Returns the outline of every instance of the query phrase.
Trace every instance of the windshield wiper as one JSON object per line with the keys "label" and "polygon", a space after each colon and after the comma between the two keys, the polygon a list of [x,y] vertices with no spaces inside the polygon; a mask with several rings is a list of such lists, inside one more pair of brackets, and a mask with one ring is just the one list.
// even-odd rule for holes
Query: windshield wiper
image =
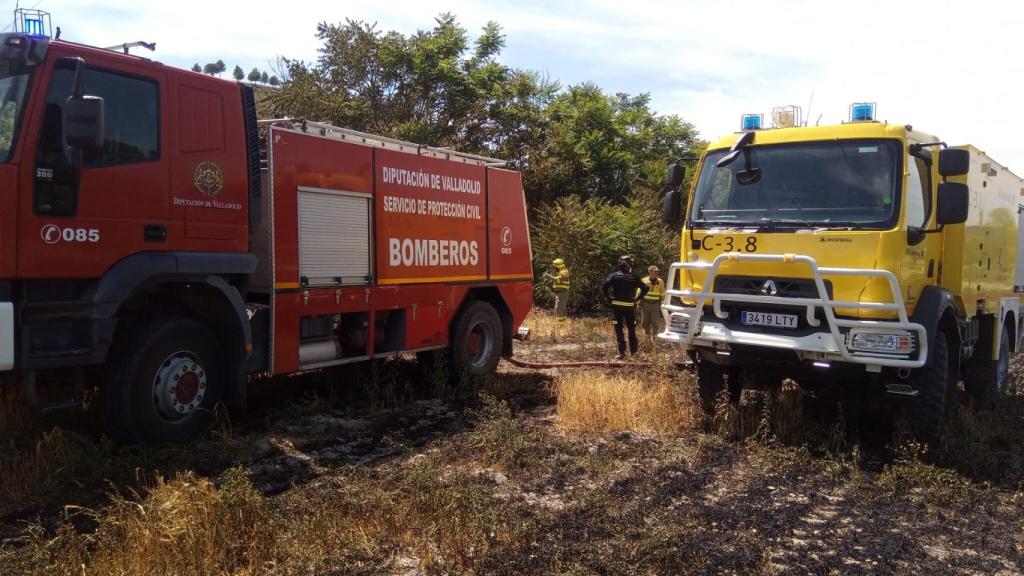
{"label": "windshield wiper", "polygon": [[817,230],[828,229],[835,229],[852,230],[860,226],[870,225],[872,223],[861,223],[841,221],[830,222],[826,221],[814,221],[781,219],[783,220],[776,220],[764,221],[763,231],[774,231],[782,226],[788,229],[804,228]]}

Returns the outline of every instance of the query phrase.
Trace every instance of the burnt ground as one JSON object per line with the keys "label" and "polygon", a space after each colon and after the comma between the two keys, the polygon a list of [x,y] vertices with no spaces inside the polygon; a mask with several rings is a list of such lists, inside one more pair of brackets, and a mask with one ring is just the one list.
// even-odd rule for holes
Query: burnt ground
{"label": "burnt ground", "polygon": [[[931,453],[897,434],[886,442],[864,442],[861,421],[845,412],[812,413],[815,403],[744,396],[743,410],[706,432],[696,417],[686,431],[566,432],[558,410],[558,382],[579,369],[527,370],[502,363],[498,377],[484,384],[484,400],[436,384],[412,361],[296,377],[259,385],[251,414],[226,421],[206,439],[175,448],[113,447],[94,431],[89,416],[46,420],[7,416],[14,428],[0,453],[0,573],[65,573],[72,550],[86,573],[112,572],[122,559],[104,557],[108,504],[120,497],[145,504],[160,495],[146,489],[176,476],[207,478],[218,487],[240,469],[254,488],[265,527],[262,549],[228,561],[196,554],[193,565],[152,564],[153,573],[482,574],[1024,574],[1024,361],[1014,359],[1015,396],[993,414],[964,410],[950,424],[949,439]],[[614,353],[605,333],[589,328],[578,338],[535,334],[534,341],[517,345],[517,355],[536,362],[608,358]],[[692,373],[676,370],[670,349],[645,355],[650,369],[587,369],[584,381],[668,380],[683,388],[690,401],[679,409],[694,412]],[[70,543],[68,533],[97,536]],[[83,515],[71,504],[97,512]]]}

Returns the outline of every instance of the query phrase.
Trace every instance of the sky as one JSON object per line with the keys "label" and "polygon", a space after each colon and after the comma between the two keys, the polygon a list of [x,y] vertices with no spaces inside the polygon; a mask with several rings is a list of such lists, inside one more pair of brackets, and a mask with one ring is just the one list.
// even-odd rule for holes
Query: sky
{"label": "sky", "polygon": [[158,43],[152,58],[182,68],[223,58],[230,70],[236,64],[267,69],[278,56],[314,61],[317,54],[316,23],[352,19],[378,23],[378,29],[409,33],[431,27],[436,14],[451,11],[474,36],[488,20],[503,26],[507,44],[499,60],[508,66],[539,71],[565,85],[591,81],[609,92],[651,93],[653,109],[665,114],[677,114],[695,125],[708,140],[737,130],[743,113],[764,113],[768,119],[773,106],[800,105],[809,124],[845,121],[850,102],[877,102],[877,119],[917,127],[951,144],[973,144],[1020,175],[1024,175],[1024,152],[1011,119],[1024,117],[1018,107],[1024,106],[1024,3],[987,1],[774,1],[595,0],[568,2],[473,0],[293,0],[289,2],[216,0],[22,0],[22,6],[48,10],[65,39],[103,46],[138,40]]}

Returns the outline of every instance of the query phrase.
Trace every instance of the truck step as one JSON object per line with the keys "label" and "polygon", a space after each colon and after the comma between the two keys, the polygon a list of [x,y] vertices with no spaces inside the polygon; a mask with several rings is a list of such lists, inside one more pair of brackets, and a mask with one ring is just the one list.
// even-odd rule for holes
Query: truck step
{"label": "truck step", "polygon": [[886,386],[886,393],[890,395],[901,397],[916,397],[919,393],[919,391],[906,384],[891,383]]}
{"label": "truck step", "polygon": [[53,402],[42,402],[40,398],[35,371],[26,371],[23,376],[23,384],[25,397],[28,404],[36,411],[43,414],[66,410],[80,409],[83,405],[85,379],[81,368],[75,368],[73,374],[73,397]]}

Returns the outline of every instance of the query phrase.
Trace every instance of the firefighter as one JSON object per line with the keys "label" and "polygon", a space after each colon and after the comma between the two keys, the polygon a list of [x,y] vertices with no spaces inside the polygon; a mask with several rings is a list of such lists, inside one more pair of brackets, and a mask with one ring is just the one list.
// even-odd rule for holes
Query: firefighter
{"label": "firefighter", "polygon": [[653,342],[656,334],[663,330],[663,320],[660,305],[665,292],[665,282],[659,278],[659,267],[651,265],[648,269],[648,276],[643,278],[642,282],[648,287],[648,291],[641,301],[641,325],[646,336]]}
{"label": "firefighter", "polygon": [[566,315],[568,297],[570,285],[569,277],[570,273],[562,258],[558,258],[552,261],[554,272],[545,273],[545,278],[552,280],[552,290],[555,296],[555,306],[554,311],[556,318],[563,319]]}
{"label": "firefighter", "polygon": [[638,352],[638,343],[636,335],[636,304],[648,293],[648,286],[632,273],[632,258],[628,256],[622,256],[618,262],[618,271],[607,277],[602,286],[602,290],[613,312],[615,334],[618,346],[618,359],[625,358],[626,344],[623,329],[628,330],[630,353],[634,355]]}

